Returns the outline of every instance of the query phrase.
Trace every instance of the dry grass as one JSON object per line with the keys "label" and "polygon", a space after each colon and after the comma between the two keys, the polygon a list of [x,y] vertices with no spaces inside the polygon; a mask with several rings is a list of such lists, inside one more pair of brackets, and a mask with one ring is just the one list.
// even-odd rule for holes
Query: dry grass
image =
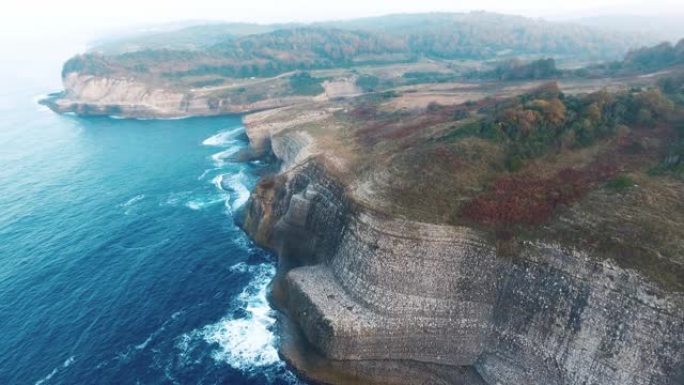
{"label": "dry grass", "polygon": [[606,185],[594,191],[576,205],[569,207],[547,226],[534,232],[535,237],[559,241],[567,245],[592,250],[598,250],[597,256],[610,257],[623,267],[637,270],[664,287],[673,291],[684,291],[684,183],[667,177],[654,177],[642,172],[635,172],[628,175],[636,182],[634,186],[624,191],[616,191]]}
{"label": "dry grass", "polygon": [[[425,110],[424,100],[409,110],[402,104],[410,98],[429,98],[424,94],[417,93],[413,96],[386,99],[358,98],[353,100],[320,102],[317,106],[297,106],[269,115],[267,122],[280,127],[281,134],[291,130],[304,130],[314,138],[317,159],[325,164],[347,187],[352,199],[380,211],[410,219],[433,223],[467,224],[493,230],[501,230],[500,223],[474,222],[462,216],[464,207],[479,197],[486,197],[499,180],[508,178],[523,196],[533,195],[550,204],[540,216],[533,212],[529,218],[535,219],[522,227],[514,220],[504,223],[508,234],[556,242],[583,249],[598,257],[610,257],[624,267],[633,268],[672,291],[684,291],[684,182],[664,177],[649,175],[647,171],[661,159],[672,132],[670,127],[634,128],[585,148],[564,149],[527,162],[521,170],[510,174],[505,167],[505,145],[479,138],[453,136],[463,122],[455,121],[455,111],[465,108],[474,114],[481,106],[497,101],[490,99],[467,105],[451,105]],[[454,104],[473,99],[482,92],[519,93],[532,87],[535,82],[490,86],[462,87],[463,94],[450,99]],[[619,191],[607,186],[612,177],[628,174],[639,186]],[[301,119],[313,111],[327,111],[324,119]],[[574,84],[574,91],[600,88],[601,84]],[[520,218],[528,218],[529,211],[540,207],[535,204],[520,210]],[[555,193],[561,194],[559,200],[547,199]],[[564,190],[571,176],[570,193]],[[505,195],[508,187],[499,192]]]}

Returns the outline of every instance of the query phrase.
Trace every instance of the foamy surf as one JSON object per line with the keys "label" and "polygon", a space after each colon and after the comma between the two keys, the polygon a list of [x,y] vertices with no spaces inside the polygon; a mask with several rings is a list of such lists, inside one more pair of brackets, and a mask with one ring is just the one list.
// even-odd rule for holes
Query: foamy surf
{"label": "foamy surf", "polygon": [[[276,268],[272,263],[252,264],[241,262],[230,267],[231,273],[248,275],[250,281],[228,306],[228,315],[216,322],[183,334],[176,338],[175,345],[178,361],[183,366],[196,365],[202,355],[203,346],[209,345],[209,356],[218,364],[227,365],[251,377],[256,376],[264,377],[266,383],[279,383],[300,384],[295,375],[288,371],[277,350],[277,338],[275,331],[276,317],[267,300],[268,286],[275,274]],[[211,156],[215,168],[205,170],[198,179],[209,182],[215,187],[215,194],[211,201],[223,200],[230,215],[238,209],[246,204],[250,196],[250,177],[244,167],[231,158],[245,146],[236,136],[245,129],[240,127],[222,131],[204,140],[202,144],[206,146],[223,147],[221,151]],[[200,205],[193,207],[199,209]]]}
{"label": "foamy surf", "polygon": [[207,169],[196,179],[199,180],[203,180],[206,176],[215,171],[220,170],[219,168],[209,168],[211,169]]}
{"label": "foamy surf", "polygon": [[55,368],[46,376],[39,380],[35,382],[35,385],[41,385],[46,383],[52,379],[59,371],[67,368],[72,365],[75,361],[75,356],[71,356],[63,362],[61,366]]}
{"label": "foamy surf", "polygon": [[223,187],[223,182],[224,174],[220,174],[222,175],[218,175],[213,178],[212,177],[211,183],[215,186],[217,190],[221,191],[225,191]]}
{"label": "foamy surf", "polygon": [[218,133],[204,140],[202,144],[206,146],[211,146],[220,147],[229,145],[234,143],[234,140],[237,134],[241,133],[244,130],[243,127],[236,127],[236,128],[225,130]]}
{"label": "foamy surf", "polygon": [[218,197],[214,198],[193,199],[185,203],[185,206],[190,209],[196,211],[201,210],[207,207],[212,206],[219,203],[224,201],[224,197]]}
{"label": "foamy surf", "polygon": [[249,189],[246,187],[245,183],[246,175],[241,171],[236,174],[222,174],[217,176],[212,179],[212,184],[220,191],[228,192],[230,194],[230,198],[226,203],[229,208],[234,211],[243,206],[248,200],[251,194]]}
{"label": "foamy surf", "polygon": [[135,211],[135,205],[147,197],[146,196],[145,194],[140,194],[131,198],[125,202],[118,205],[120,207],[124,209],[124,214],[127,215],[131,215],[136,212]]}
{"label": "foamy surf", "polygon": [[[267,301],[267,288],[275,273],[275,269],[273,265],[265,263],[247,269],[253,276],[252,280],[236,299],[236,304],[231,308],[241,308],[245,310],[244,318],[227,317],[216,323],[204,327],[201,332],[201,336],[207,343],[214,344],[218,347],[212,353],[212,357],[217,361],[224,362],[235,368],[246,372],[280,363],[276,347],[276,338],[272,330],[276,321],[275,317]],[[239,268],[245,269],[244,265]]]}
{"label": "foamy surf", "polygon": [[249,376],[264,376],[268,383],[285,380],[289,384],[299,384],[295,376],[286,369],[285,365],[279,358],[276,345],[277,338],[273,330],[276,320],[274,312],[270,307],[267,300],[268,286],[275,274],[275,267],[269,263],[253,265],[242,262],[230,267],[231,271],[252,276],[250,282],[228,307],[232,310],[241,309],[245,310],[240,316],[230,315],[217,322],[177,337],[175,346],[178,351],[179,361],[185,365],[192,364],[192,357],[200,342],[208,343],[212,348],[210,355],[216,363],[229,365]]}
{"label": "foamy surf", "polygon": [[121,204],[120,207],[124,207],[125,208],[129,207],[142,200],[145,198],[145,194],[139,194],[132,198],[131,198],[124,203]]}
{"label": "foamy surf", "polygon": [[218,167],[222,167],[226,165],[228,160],[235,154],[240,151],[241,147],[239,146],[234,146],[218,153],[212,155],[211,157],[215,166]]}
{"label": "foamy surf", "polygon": [[166,199],[159,204],[163,206],[165,205],[168,206],[176,207],[181,205],[188,200],[192,193],[192,191],[184,191],[178,192],[170,193]]}

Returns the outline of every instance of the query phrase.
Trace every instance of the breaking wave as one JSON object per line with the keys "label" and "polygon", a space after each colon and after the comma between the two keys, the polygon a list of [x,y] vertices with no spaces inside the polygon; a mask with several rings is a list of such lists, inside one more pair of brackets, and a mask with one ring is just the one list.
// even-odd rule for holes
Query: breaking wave
{"label": "breaking wave", "polygon": [[291,384],[300,384],[296,377],[289,371],[279,357],[277,349],[277,337],[274,330],[276,321],[275,313],[269,305],[267,298],[268,287],[276,272],[273,264],[267,263],[252,265],[242,262],[230,267],[231,271],[241,274],[248,274],[252,277],[250,281],[229,307],[231,313],[217,322],[184,334],[177,338],[176,345],[181,361],[187,361],[200,340],[212,346],[211,356],[215,362],[226,364],[249,376],[264,376],[270,384],[278,379]]}
{"label": "breaking wave", "polygon": [[47,375],[39,380],[35,382],[35,385],[41,385],[46,383],[52,379],[59,371],[67,368],[72,365],[75,361],[75,356],[71,356],[65,360],[61,365],[55,368]]}
{"label": "breaking wave", "polygon": [[201,332],[203,339],[210,344],[217,344],[217,349],[211,354],[215,360],[225,362],[235,368],[248,372],[255,369],[275,364],[280,361],[275,344],[276,338],[272,330],[276,320],[267,300],[267,288],[275,273],[275,268],[270,262],[246,269],[254,276],[246,288],[239,294],[233,307],[244,309],[244,317],[236,318],[229,316],[216,323],[204,327]]}
{"label": "breaking wave", "polygon": [[241,171],[236,174],[222,174],[217,176],[212,179],[212,182],[219,191],[227,193],[227,197],[226,204],[231,210],[235,211],[244,205],[248,200],[250,196],[250,191],[246,185],[246,175]]}
{"label": "breaking wave", "polygon": [[243,131],[243,127],[236,127],[236,128],[225,130],[218,133],[206,139],[202,143],[203,145],[208,146],[223,147],[235,143],[235,139],[237,135]]}
{"label": "breaking wave", "polygon": [[222,167],[229,163],[233,156],[241,150],[241,146],[234,146],[225,150],[212,155],[211,157],[215,166],[218,167]]}

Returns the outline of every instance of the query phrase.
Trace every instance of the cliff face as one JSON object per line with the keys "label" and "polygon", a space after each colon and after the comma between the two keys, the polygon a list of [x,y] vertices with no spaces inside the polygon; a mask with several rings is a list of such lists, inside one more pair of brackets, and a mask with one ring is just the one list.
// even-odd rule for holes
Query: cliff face
{"label": "cliff face", "polygon": [[496,268],[498,276],[496,300],[491,324],[492,332],[482,354],[475,363],[475,367],[487,382],[493,384],[537,383],[542,384],[675,384],[684,381],[684,318],[681,295],[670,295],[646,281],[634,272],[617,267],[610,261],[598,262],[586,253],[561,249],[555,245],[541,244],[526,244],[517,260],[499,260]]}
{"label": "cliff face", "polygon": [[248,132],[258,144],[266,140],[284,162],[282,174],[262,182],[252,196],[246,213],[245,228],[258,242],[279,252],[279,272],[273,286],[275,300],[284,311],[299,336],[296,343],[285,342],[281,353],[306,376],[329,383],[362,383],[526,384],[680,384],[684,382],[684,304],[681,294],[669,293],[641,277],[637,272],[617,267],[613,262],[552,244],[528,241],[519,245],[521,251],[513,258],[498,256],[492,241],[477,231],[464,227],[423,223],[380,213],[360,203],[312,148],[316,146],[296,131],[283,132],[248,120]]}
{"label": "cliff face", "polygon": [[63,78],[64,91],[61,95],[45,100],[44,103],[58,113],[72,112],[81,115],[110,115],[137,118],[175,118],[193,116],[209,116],[227,114],[234,114],[273,108],[304,102],[311,102],[311,97],[299,97],[295,96],[266,98],[250,103],[232,100],[228,97],[220,97],[200,88],[176,89],[148,83],[134,78],[85,75],[73,72]]}

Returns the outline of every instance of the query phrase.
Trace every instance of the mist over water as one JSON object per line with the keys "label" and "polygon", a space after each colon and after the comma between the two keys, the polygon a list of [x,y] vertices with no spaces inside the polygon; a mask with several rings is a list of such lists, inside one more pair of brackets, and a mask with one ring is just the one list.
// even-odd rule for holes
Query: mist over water
{"label": "mist over water", "polygon": [[7,84],[0,95],[0,331],[0,384],[280,384],[298,383],[277,356],[274,314],[266,300],[267,286],[274,273],[274,257],[253,244],[233,222],[233,215],[246,201],[264,166],[258,163],[236,163],[229,157],[247,145],[240,118],[233,117],[154,121],[120,120],[108,118],[81,118],[57,115],[34,103],[37,95],[51,90],[37,79],[32,83],[17,80]]}

